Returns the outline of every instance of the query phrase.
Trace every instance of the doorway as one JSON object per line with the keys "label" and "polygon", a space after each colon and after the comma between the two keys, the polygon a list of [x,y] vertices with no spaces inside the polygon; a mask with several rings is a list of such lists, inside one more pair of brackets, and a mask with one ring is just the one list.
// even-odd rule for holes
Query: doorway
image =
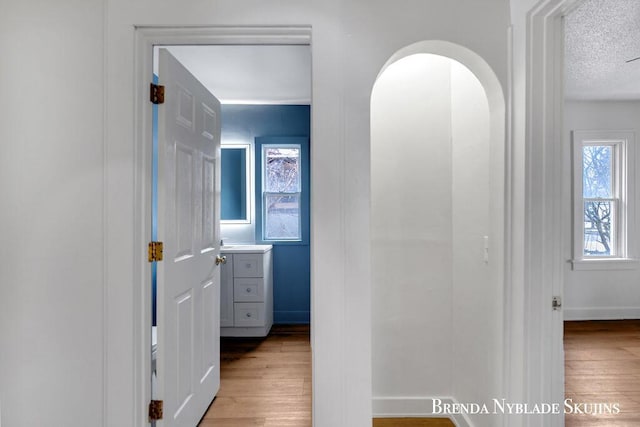
{"label": "doorway", "polygon": [[638,284],[640,280],[640,268],[637,260],[638,222],[636,218],[638,157],[636,148],[640,110],[640,91],[635,87],[640,74],[636,41],[640,34],[635,17],[640,15],[638,3],[616,0],[592,1],[586,0],[577,3],[563,18],[564,29],[563,170],[563,193],[574,197],[566,197],[563,212],[565,257],[571,261],[565,265],[563,283],[565,398],[573,404],[587,404],[589,415],[574,411],[571,404],[565,412],[565,426],[582,425],[586,422],[613,426],[636,422],[640,417],[640,405],[633,397],[640,390],[626,382],[629,377],[637,374],[640,356],[635,350],[640,314]]}
{"label": "doorway", "polygon": [[[525,145],[528,162],[524,178],[530,185],[525,194],[525,205],[527,210],[525,239],[528,243],[525,249],[525,260],[529,267],[525,273],[525,318],[537,320],[526,324],[525,347],[537,350],[536,361],[525,374],[524,379],[529,386],[529,398],[535,401],[564,402],[564,382],[563,321],[572,311],[566,300],[565,268],[572,268],[566,264],[579,264],[567,250],[576,234],[568,239],[566,227],[567,219],[571,217],[566,201],[566,190],[571,181],[566,162],[569,146],[559,143],[567,138],[563,120],[564,100],[564,35],[563,18],[584,2],[572,0],[545,0],[535,5],[527,16],[527,40],[526,69],[527,83],[526,95],[528,112]],[[543,420],[550,426],[564,425],[564,414],[560,413]],[[601,296],[607,298],[613,294],[609,292]],[[600,21],[595,28],[600,29]]]}
{"label": "doorway", "polygon": [[[504,173],[504,100],[497,78],[481,58],[463,47],[449,43],[428,41],[409,46],[392,57],[378,77],[371,96],[372,178],[372,220],[373,404],[374,418],[423,417],[439,416],[433,412],[432,397],[447,402],[490,402],[492,397],[502,393],[504,314]],[[465,416],[455,415],[456,425],[496,425],[499,421],[486,416],[471,420]]]}
{"label": "doorway", "polygon": [[[212,79],[211,72],[206,72],[207,65],[196,65],[206,58],[226,65],[215,76],[222,77],[221,86],[211,88],[210,92],[218,94],[222,102],[222,145],[234,147],[242,145],[246,146],[245,167],[247,179],[242,192],[248,198],[246,218],[241,221],[224,221],[221,225],[221,236],[227,245],[239,246],[256,243],[273,245],[275,286],[274,316],[276,324],[295,324],[308,326],[310,322],[310,234],[309,225],[311,212],[309,204],[310,182],[309,168],[310,114],[311,98],[310,49],[307,38],[306,43],[278,44],[247,44],[191,45],[170,38],[159,44],[165,47],[203,83]],[[301,161],[302,188],[298,190],[300,200],[297,216],[300,230],[299,241],[290,238],[285,242],[259,237],[262,212],[256,212],[262,201],[261,187],[256,183],[260,165],[259,137],[298,138],[305,163]],[[280,66],[280,71],[269,71],[269,64],[261,62],[260,58]],[[286,214],[290,214],[294,207],[289,195]],[[287,73],[294,70],[295,79],[287,76],[281,67],[288,67]],[[263,81],[256,82],[251,80],[251,76],[259,76]],[[151,303],[151,318],[155,316],[155,309]],[[292,281],[296,289],[288,289]],[[303,64],[295,63],[302,56]],[[293,92],[286,91],[294,85]],[[282,251],[278,256],[280,244]],[[296,85],[305,87],[296,89]],[[310,400],[310,393],[305,393]]]}

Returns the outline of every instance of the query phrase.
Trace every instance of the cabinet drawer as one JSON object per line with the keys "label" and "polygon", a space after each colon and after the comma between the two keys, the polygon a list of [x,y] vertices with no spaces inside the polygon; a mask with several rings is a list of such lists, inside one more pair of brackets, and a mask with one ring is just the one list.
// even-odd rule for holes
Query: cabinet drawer
{"label": "cabinet drawer", "polygon": [[263,254],[234,254],[234,276],[242,278],[251,277],[263,277]]}
{"label": "cabinet drawer", "polygon": [[240,278],[234,280],[234,302],[264,302],[264,284],[262,278]]}
{"label": "cabinet drawer", "polygon": [[265,303],[234,303],[234,327],[242,327],[263,326],[265,319]]}

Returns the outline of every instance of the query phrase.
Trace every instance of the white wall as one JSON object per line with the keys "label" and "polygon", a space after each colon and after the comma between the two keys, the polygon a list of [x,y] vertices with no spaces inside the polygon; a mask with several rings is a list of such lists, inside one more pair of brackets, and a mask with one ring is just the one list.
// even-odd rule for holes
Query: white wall
{"label": "white wall", "polygon": [[[571,263],[565,263],[564,301],[564,320],[640,318],[640,266],[635,264],[624,270],[572,270]],[[640,101],[566,101],[564,121],[564,178],[566,199],[564,220],[565,240],[566,244],[565,251],[567,261],[572,258],[572,221],[571,190],[572,186],[571,163],[571,139],[570,132],[574,130],[633,130],[638,138],[640,127]],[[629,255],[638,259],[637,247],[640,227],[640,215],[635,214],[635,218],[628,218],[634,225],[635,234],[628,237],[635,247],[636,252]],[[640,187],[640,174],[635,173],[634,193],[628,196],[637,200]],[[632,161],[636,166],[640,166],[636,149],[636,158]]]}
{"label": "white wall", "polygon": [[[490,110],[486,93],[480,81],[466,68],[455,61],[452,65],[451,105],[452,131],[452,182],[453,222],[452,226],[453,258],[452,270],[453,276],[453,350],[452,354],[453,376],[453,396],[460,402],[489,402],[493,399],[504,396],[502,381],[503,366],[503,255],[501,249],[504,223],[501,215],[496,218],[496,212],[503,209],[503,188],[495,182],[500,181],[504,171],[503,159],[498,154],[502,135],[490,135]],[[489,415],[471,416],[473,425],[491,427],[499,425],[498,417]],[[488,261],[484,257],[485,236],[487,237]]]}
{"label": "white wall", "polygon": [[372,204],[371,213],[373,313],[373,399],[408,396],[450,396],[452,392],[452,334],[453,330],[452,303],[452,206],[451,61],[444,57],[431,55],[412,55],[387,67],[376,83],[371,102],[371,178]]}
{"label": "white wall", "polygon": [[90,0],[79,2],[3,2],[0,17],[0,89],[4,100],[0,105],[0,262],[0,400],[3,426],[88,425],[99,426],[103,417],[104,379],[104,282],[105,278],[104,181],[104,17],[102,0]]}
{"label": "white wall", "polygon": [[[143,346],[141,303],[137,299],[143,265],[134,262],[143,252],[144,230],[137,229],[143,215],[143,165],[148,157],[135,137],[137,103],[146,101],[136,90],[134,66],[136,58],[151,52],[135,52],[135,25],[231,26],[254,25],[312,25],[313,86],[312,255],[314,382],[314,417],[316,426],[368,427],[371,410],[371,310],[369,232],[369,99],[375,78],[386,60],[400,48],[420,40],[448,40],[470,48],[486,60],[506,88],[509,0],[407,0],[400,3],[380,0],[259,0],[165,1],[161,7],[151,0],[59,0],[53,4],[36,0],[3,2],[0,18],[0,87],[4,102],[0,103],[0,192],[3,198],[0,227],[3,245],[0,266],[0,392],[3,425],[128,426],[145,424],[142,361],[134,357],[136,348]],[[37,412],[31,408],[34,397],[39,397]]]}
{"label": "white wall", "polygon": [[[501,395],[502,345],[502,281],[492,279],[490,265],[484,262],[484,236],[495,238],[491,229],[490,206],[491,197],[490,114],[487,96],[479,80],[460,63],[441,56],[420,54],[403,58],[389,66],[378,79],[372,97],[372,202],[373,342],[373,380],[374,414],[381,416],[431,414],[432,397],[451,398],[463,402],[488,402]],[[498,422],[488,415],[472,420],[476,426],[492,426]]]}

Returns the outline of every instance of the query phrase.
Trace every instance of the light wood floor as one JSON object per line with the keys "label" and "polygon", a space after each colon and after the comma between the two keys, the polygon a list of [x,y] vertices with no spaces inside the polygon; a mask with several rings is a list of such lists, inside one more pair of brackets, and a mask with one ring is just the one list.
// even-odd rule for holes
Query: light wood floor
{"label": "light wood floor", "polygon": [[392,418],[384,419],[378,418],[373,420],[373,427],[456,427],[451,420],[444,418]]}
{"label": "light wood floor", "polygon": [[309,326],[283,326],[275,325],[267,338],[260,339],[250,338],[222,338],[221,343],[221,385],[220,390],[199,426],[206,427],[311,427],[311,356],[309,330]]}
{"label": "light wood floor", "polygon": [[571,398],[574,402],[591,403],[597,402],[608,403],[620,403],[620,413],[616,415],[611,414],[597,415],[565,415],[565,423],[566,427],[615,427],[640,426],[640,320],[628,320],[626,321],[607,321],[565,322],[565,336],[564,340],[565,358],[565,398]]}
{"label": "light wood floor", "polygon": [[[200,427],[311,427],[311,356],[308,326],[275,326],[267,339],[223,339],[221,343],[221,389],[202,421]],[[566,415],[566,427],[621,427],[640,426],[640,320],[616,321],[565,322],[565,383],[566,397],[581,403],[620,403],[620,414],[588,415]],[[373,423],[374,427],[437,427],[452,426],[451,421],[439,419],[376,419]]]}

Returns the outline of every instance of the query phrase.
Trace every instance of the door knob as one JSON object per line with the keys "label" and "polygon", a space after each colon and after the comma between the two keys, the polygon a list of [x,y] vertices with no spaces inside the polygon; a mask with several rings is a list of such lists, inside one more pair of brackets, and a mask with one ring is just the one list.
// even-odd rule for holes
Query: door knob
{"label": "door knob", "polygon": [[222,264],[226,264],[227,259],[226,256],[222,256],[218,255],[216,257],[215,264],[218,265]]}

